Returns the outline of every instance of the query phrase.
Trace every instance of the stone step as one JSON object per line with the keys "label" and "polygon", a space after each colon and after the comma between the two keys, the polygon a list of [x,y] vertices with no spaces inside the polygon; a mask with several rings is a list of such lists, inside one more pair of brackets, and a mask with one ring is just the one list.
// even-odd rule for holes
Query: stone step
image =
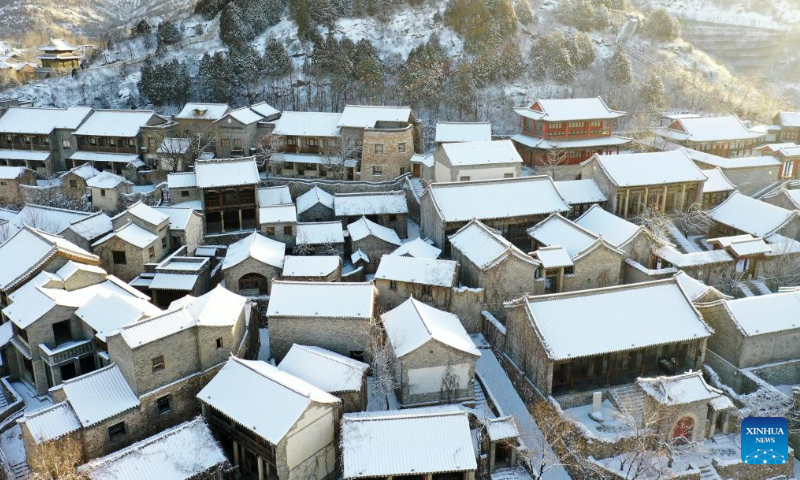
{"label": "stone step", "polygon": [[504,468],[498,469],[491,473],[491,480],[530,480],[531,478],[527,471],[520,467],[515,467],[513,468]]}
{"label": "stone step", "polygon": [[627,413],[636,419],[641,418],[644,408],[644,392],[634,385],[628,385],[615,388],[609,390],[610,401],[620,410]]}

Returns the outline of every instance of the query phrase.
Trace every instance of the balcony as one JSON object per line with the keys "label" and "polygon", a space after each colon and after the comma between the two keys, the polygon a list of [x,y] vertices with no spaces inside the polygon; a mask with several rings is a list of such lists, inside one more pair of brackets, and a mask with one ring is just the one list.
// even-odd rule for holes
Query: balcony
{"label": "balcony", "polygon": [[40,357],[47,363],[52,366],[58,365],[64,362],[84,355],[93,352],[94,347],[91,339],[87,340],[72,340],[62,344],[52,349],[43,344],[39,344],[40,352]]}

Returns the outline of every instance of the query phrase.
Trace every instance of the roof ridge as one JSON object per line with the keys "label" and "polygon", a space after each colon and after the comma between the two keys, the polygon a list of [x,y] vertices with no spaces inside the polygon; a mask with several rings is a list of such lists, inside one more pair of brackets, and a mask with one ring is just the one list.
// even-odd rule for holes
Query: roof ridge
{"label": "roof ridge", "polygon": [[[347,414],[343,415],[343,420],[352,421],[379,421],[412,418],[420,418],[438,416],[455,416],[466,415],[467,411],[456,411],[452,410],[432,411],[405,413],[401,412],[409,412],[414,409],[408,410],[388,410],[385,412],[393,412],[384,416],[373,416],[369,415],[361,416],[355,415],[351,416]],[[363,413],[361,412],[353,412],[356,413]]]}
{"label": "roof ridge", "polygon": [[670,284],[679,285],[673,276],[663,279],[627,284],[609,286],[577,291],[556,293],[543,295],[533,295],[529,294],[521,297],[529,302],[535,302],[544,301],[561,298],[572,298],[588,296],[600,295],[611,292],[618,291],[647,288],[664,284]]}
{"label": "roof ridge", "polygon": [[372,282],[329,282],[307,281],[283,280],[276,279],[272,281],[274,286],[276,283],[283,284],[301,284],[321,286],[323,285],[328,286],[372,286]]}
{"label": "roof ridge", "polygon": [[336,355],[328,355],[312,348],[313,346],[297,344],[294,344],[296,347],[316,356],[323,357],[330,360],[345,366],[355,368],[356,366],[341,359],[349,360],[353,362],[363,363],[356,360],[345,357],[325,349],[321,347],[315,347],[334,354]]}
{"label": "roof ridge", "polygon": [[552,178],[548,175],[532,175],[530,176],[526,176],[510,178],[485,179],[481,180],[468,181],[438,182],[430,183],[429,186],[431,189],[458,186],[504,183],[521,183],[527,181],[543,181]]}
{"label": "roof ridge", "polygon": [[115,367],[118,369],[117,363],[115,362],[110,363],[110,364],[87,373],[81,375],[67,380],[62,380],[61,386],[80,382],[89,378],[114,369]]}

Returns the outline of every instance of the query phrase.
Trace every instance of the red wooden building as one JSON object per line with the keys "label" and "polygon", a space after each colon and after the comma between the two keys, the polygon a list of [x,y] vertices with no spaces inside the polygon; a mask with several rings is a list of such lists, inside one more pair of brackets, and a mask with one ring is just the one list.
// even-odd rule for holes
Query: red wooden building
{"label": "red wooden building", "polygon": [[755,144],[766,135],[762,132],[754,132],[747,128],[737,116],[682,118],[676,120],[666,127],[655,129],[654,133],[668,142],[676,144],[702,152],[725,158],[752,156]]}
{"label": "red wooden building", "polygon": [[630,139],[614,135],[614,123],[617,118],[624,116],[626,112],[611,110],[600,97],[577,99],[538,99],[529,107],[522,107],[513,109],[520,117],[521,133],[512,138],[525,163],[533,167],[556,163],[563,165],[572,165],[581,163],[595,154],[608,154],[619,153],[621,147],[629,143]]}
{"label": "red wooden building", "polygon": [[783,163],[779,172],[779,180],[800,179],[800,145],[793,143],[779,143],[775,144],[769,144],[756,148],[762,155],[775,157]]}

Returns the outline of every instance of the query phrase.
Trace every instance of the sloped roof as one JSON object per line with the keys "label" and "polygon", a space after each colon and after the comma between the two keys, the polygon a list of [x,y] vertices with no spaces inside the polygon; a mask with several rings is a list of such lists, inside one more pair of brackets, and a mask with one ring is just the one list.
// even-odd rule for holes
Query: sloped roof
{"label": "sloped roof", "polygon": [[468,142],[487,141],[491,140],[492,132],[491,122],[437,122],[436,126],[435,143],[464,142]]}
{"label": "sloped roof", "polygon": [[417,258],[394,255],[382,255],[380,262],[374,278],[377,279],[415,283],[434,286],[447,287],[454,287],[457,283],[458,263],[454,261],[425,258]]}
{"label": "sloped roof", "polygon": [[177,173],[169,173],[167,176],[168,188],[188,188],[197,187],[197,180],[195,172],[179,172]]}
{"label": "sloped roof", "polygon": [[569,267],[573,265],[572,257],[564,247],[556,245],[555,246],[543,247],[531,253],[533,256],[539,260],[545,269]]}
{"label": "sloped roof", "polygon": [[607,199],[598,186],[594,179],[582,179],[580,180],[555,181],[555,186],[568,205],[572,205],[605,202]]}
{"label": "sloped roof", "polygon": [[98,170],[94,169],[92,165],[88,163],[84,163],[71,169],[60,176],[62,178],[68,174],[74,174],[79,176],[84,179],[88,179],[93,177],[100,173]]}
{"label": "sloped roof", "polygon": [[241,108],[229,111],[220,119],[214,122],[217,123],[225,121],[226,117],[230,117],[241,123],[245,125],[249,125],[256,122],[263,120],[263,117],[248,107],[241,107]]}
{"label": "sloped roof", "polygon": [[590,290],[582,292],[527,297],[524,304],[531,323],[538,332],[544,347],[552,361],[566,360],[684,341],[696,340],[709,337],[713,330],[705,324],[675,280],[669,279],[659,281]]}
{"label": "sloped roof", "polygon": [[454,143],[445,143],[440,147],[444,152],[453,166],[476,166],[496,164],[522,164],[522,159],[513,143],[509,140],[464,142]]}
{"label": "sloped roof", "polygon": [[259,207],[259,214],[258,218],[261,225],[270,224],[295,223],[297,222],[297,215],[295,206],[292,203],[287,205],[275,205]]}
{"label": "sloped roof", "polygon": [[167,207],[151,207],[155,210],[168,216],[169,218],[169,230],[186,230],[188,227],[192,217],[196,214],[196,210],[189,208],[184,208],[178,205],[174,205]]}
{"label": "sloped roof", "polygon": [[254,104],[250,106],[252,110],[266,118],[282,113],[277,109],[264,102],[260,103]]}
{"label": "sloped roof", "polygon": [[195,319],[184,309],[166,311],[166,312],[135,323],[124,326],[119,331],[123,339],[130,348],[134,349],[196,325]]}
{"label": "sloped roof", "polygon": [[153,117],[159,117],[153,111],[139,110],[94,110],[82,125],[75,131],[74,135],[91,136],[132,137],[136,137],[139,133],[140,128],[147,125]]}
{"label": "sloped roof", "polygon": [[519,433],[513,416],[508,415],[503,417],[488,419],[486,423],[487,434],[491,442],[495,442],[512,438],[519,438]]}
{"label": "sloped roof", "polygon": [[515,108],[514,111],[524,117],[538,120],[541,119],[550,122],[558,122],[574,120],[588,120],[611,119],[617,118],[625,115],[626,112],[611,110],[600,97],[592,98],[552,99],[542,99],[538,98],[533,102],[541,107],[541,112],[528,107]]}
{"label": "sloped roof", "polygon": [[298,223],[297,227],[296,244],[301,245],[310,245],[339,244],[344,243],[344,237],[341,222],[337,221],[321,222]]}
{"label": "sloped roof", "polygon": [[522,260],[538,266],[538,262],[503,237],[496,231],[477,220],[473,220],[449,237],[452,248],[457,249],[480,269],[488,269],[508,256],[513,255]]}
{"label": "sloped roof", "polygon": [[195,164],[195,169],[197,186],[201,188],[209,188],[230,186],[255,185],[259,183],[260,179],[256,163],[253,157],[238,159],[228,159],[198,160]]}
{"label": "sloped roof", "polygon": [[724,170],[752,168],[766,168],[779,166],[783,163],[774,157],[766,155],[750,157],[726,158],[687,148],[682,148],[692,160],[696,162],[705,164],[720,168]]}
{"label": "sloped roof", "polygon": [[409,122],[411,119],[411,108],[402,106],[384,106],[346,105],[337,124],[338,127],[367,128],[374,128],[378,122]]}
{"label": "sloped roof", "polygon": [[300,214],[308,210],[315,205],[319,203],[331,209],[334,209],[334,196],[319,187],[315,185],[312,189],[296,198],[297,213]]}
{"label": "sloped roof", "polygon": [[222,266],[223,271],[239,264],[248,258],[252,258],[262,263],[278,268],[283,268],[286,245],[255,232],[250,235],[234,243],[229,246],[224,260]]}
{"label": "sloped roof", "polygon": [[262,207],[267,206],[293,204],[289,188],[286,184],[281,186],[269,187],[260,187],[257,191],[258,205]]}
{"label": "sloped roof", "polygon": [[378,224],[362,216],[359,220],[348,225],[347,229],[353,241],[359,241],[369,236],[373,236],[387,242],[398,246],[402,243],[398,235],[394,230]]}
{"label": "sloped roof", "polygon": [[[275,445],[280,442],[313,402],[327,404],[340,403],[339,399],[320,389],[263,361],[250,361],[231,357],[223,367],[197,395],[198,399],[218,410],[245,428]],[[269,405],[270,415],[264,415],[263,410],[265,405]]]}
{"label": "sloped roof", "polygon": [[598,240],[597,236],[578,225],[565,218],[559,214],[554,214],[527,230],[528,235],[541,244],[548,246],[560,246],[564,248],[571,257],[575,257]]}
{"label": "sloped roof", "polygon": [[432,183],[423,195],[430,195],[441,217],[447,222],[462,222],[476,218],[480,220],[539,215],[548,215],[555,212],[566,212],[570,208],[559,194],[550,176],[532,176],[509,179],[444,183]]}
{"label": "sloped roof", "polygon": [[481,355],[474,343],[455,314],[440,310],[418,301],[412,297],[388,312],[380,316],[388,338],[391,343],[397,357],[406,356],[432,340],[477,357]]}
{"label": "sloped roof", "polygon": [[101,211],[99,211],[86,217],[74,220],[70,224],[68,228],[80,237],[90,241],[113,230],[112,221],[110,217]]}
{"label": "sloped roof", "polygon": [[121,184],[128,184],[133,185],[132,183],[121,176],[112,173],[108,171],[104,171],[87,180],[87,186],[95,188],[106,189],[112,189]]}
{"label": "sloped roof", "polygon": [[271,295],[267,311],[267,316],[315,318],[340,318],[371,319],[374,311],[375,295],[375,287],[370,283],[324,282],[295,282],[275,280],[272,285]]}
{"label": "sloped roof", "polygon": [[161,309],[146,301],[138,298],[120,294],[115,292],[103,291],[92,297],[75,311],[75,315],[92,328],[101,341],[105,341],[108,334],[115,332],[124,326],[138,321],[142,319],[163,313]]}
{"label": "sloped roof", "polygon": [[9,166],[0,166],[0,179],[7,180],[12,180],[17,179],[23,175],[27,171],[32,171],[25,167]]}
{"label": "sloped roof", "polygon": [[709,142],[744,139],[755,139],[763,136],[764,134],[749,130],[737,116],[688,118],[684,118],[676,120],[684,131],[667,128],[669,127],[656,129],[657,134],[673,140],[680,141],[689,140],[695,142]]}
{"label": "sloped roof", "polygon": [[388,214],[403,214],[408,213],[408,208],[405,195],[403,191],[373,193],[369,192],[363,193],[356,193],[338,194],[334,196],[334,208],[336,216],[354,216]]}
{"label": "sloped roof", "polygon": [[218,284],[214,289],[198,297],[186,296],[173,302],[170,306],[170,310],[183,307],[201,327],[234,326],[241,315],[243,309],[247,308],[247,298],[232,292]]}
{"label": "sloped roof", "polygon": [[35,411],[26,413],[21,420],[27,426],[28,430],[36,443],[42,443],[47,441],[56,440],[68,434],[76,431],[80,429],[81,425],[76,416],[74,411],[67,401],[64,401]]}
{"label": "sloped roof", "polygon": [[133,216],[142,220],[152,225],[157,226],[169,219],[168,215],[153,208],[139,201],[127,208],[126,212]]}
{"label": "sloped roof", "polygon": [[574,223],[597,235],[602,237],[611,244],[620,247],[629,241],[640,232],[644,230],[644,227],[636,225],[603,209],[598,205],[594,205],[588,209],[585,213],[575,220]]}
{"label": "sloped roof", "polygon": [[750,336],[796,329],[800,326],[800,291],[756,296],[723,301],[733,320],[746,336]]}
{"label": "sloped roof", "polygon": [[187,103],[184,107],[175,117],[177,119],[202,120],[218,120],[223,117],[226,113],[230,111],[230,107],[226,104],[212,103]]}
{"label": "sloped roof", "polygon": [[424,240],[419,237],[415,239],[404,243],[394,251],[391,253],[394,255],[407,256],[417,258],[425,258],[434,259],[438,258],[442,250],[434,246],[430,240]]}
{"label": "sloped roof", "polygon": [[78,471],[93,480],[137,480],[146,478],[164,480],[183,480],[203,474],[208,470],[227,461],[223,450],[202,418],[199,417],[191,421],[180,424],[106,456],[95,459],[79,467]]}
{"label": "sloped roof", "polygon": [[338,255],[316,256],[295,256],[287,255],[284,260],[284,265],[282,275],[285,277],[324,277],[330,274],[341,266],[341,259]]}
{"label": "sloped roof", "polygon": [[157,241],[159,237],[138,226],[131,222],[129,222],[118,229],[99,239],[91,245],[94,247],[105,243],[113,238],[117,238],[138,248],[142,249],[147,247]]}
{"label": "sloped roof", "polygon": [[703,193],[711,193],[728,191],[732,191],[736,189],[735,185],[726,177],[720,168],[713,168],[715,169],[702,170],[703,174],[707,177],[707,181],[703,184]]}
{"label": "sloped roof", "polygon": [[63,381],[61,385],[67,400],[74,411],[79,421],[84,428],[94,425],[128,410],[138,407],[140,403],[138,398],[125,380],[117,364],[112,364],[73,379]]}
{"label": "sloped roof", "polygon": [[723,202],[709,212],[709,216],[715,221],[753,235],[757,237],[765,237],[777,231],[788,222],[798,216],[797,212],[784,209],[736,192],[734,192]]}
{"label": "sloped roof", "polygon": [[673,376],[661,376],[653,378],[637,378],[637,385],[649,396],[664,405],[680,405],[703,401],[709,401],[720,396],[721,391],[709,386],[705,381],[701,371],[695,371]]}
{"label": "sloped roof", "polygon": [[[341,427],[343,475],[345,479],[395,476],[458,471],[473,471],[478,469],[467,414],[446,409],[429,408],[381,412],[377,415],[344,414]],[[397,452],[392,455],[386,452]]]}
{"label": "sloped roof", "polygon": [[367,364],[319,347],[294,344],[278,366],[279,369],[297,377],[330,393],[361,391],[362,381],[369,367]]}
{"label": "sloped roof", "polygon": [[48,135],[55,129],[65,129],[72,130],[77,129],[93,110],[89,107],[47,108],[17,107],[9,107],[0,118],[0,133],[33,134]]}
{"label": "sloped roof", "polygon": [[335,137],[339,134],[338,125],[341,113],[313,112],[296,112],[284,111],[279,119],[275,121],[275,127],[272,135],[289,136]]}
{"label": "sloped roof", "polygon": [[52,234],[58,234],[69,228],[72,223],[85,219],[93,214],[89,212],[73,210],[30,204],[26,204],[14,220],[15,225],[20,228],[24,225],[28,225],[34,227]]}
{"label": "sloped roof", "polygon": [[689,182],[706,182],[706,177],[701,170],[697,167],[683,149],[659,152],[637,153],[610,155],[595,155],[590,161],[594,160],[614,184],[620,187],[626,187],[652,185],[660,185]]}

